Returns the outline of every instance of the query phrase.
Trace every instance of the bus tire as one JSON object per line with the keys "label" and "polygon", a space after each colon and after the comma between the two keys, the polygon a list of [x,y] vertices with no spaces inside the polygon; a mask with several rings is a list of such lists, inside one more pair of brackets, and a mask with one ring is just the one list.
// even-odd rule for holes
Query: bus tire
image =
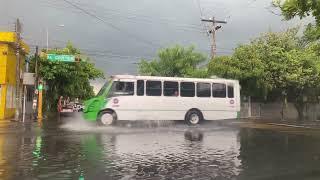
{"label": "bus tire", "polygon": [[109,126],[114,125],[117,118],[116,113],[112,111],[108,110],[104,111],[103,111],[99,113],[98,117],[97,122],[99,126]]}
{"label": "bus tire", "polygon": [[202,122],[203,120],[203,116],[201,112],[199,110],[195,109],[192,109],[188,111],[185,117],[185,121],[186,121],[188,125],[196,125]]}

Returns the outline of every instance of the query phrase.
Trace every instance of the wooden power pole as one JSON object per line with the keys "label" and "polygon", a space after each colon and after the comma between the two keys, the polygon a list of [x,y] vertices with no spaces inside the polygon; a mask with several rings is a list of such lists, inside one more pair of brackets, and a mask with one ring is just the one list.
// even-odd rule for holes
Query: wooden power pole
{"label": "wooden power pole", "polygon": [[210,22],[212,23],[212,27],[209,31],[210,34],[212,34],[212,39],[211,52],[212,60],[215,57],[216,53],[216,31],[221,28],[221,26],[216,24],[226,24],[227,22],[225,21],[215,20],[214,16],[213,18],[209,19],[201,19],[201,21],[206,22]]}

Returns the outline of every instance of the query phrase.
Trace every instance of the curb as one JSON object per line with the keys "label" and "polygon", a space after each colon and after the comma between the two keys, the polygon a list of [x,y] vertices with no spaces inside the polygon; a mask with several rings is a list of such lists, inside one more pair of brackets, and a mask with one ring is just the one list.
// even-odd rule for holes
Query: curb
{"label": "curb", "polygon": [[281,126],[294,128],[298,128],[309,129],[320,130],[320,127],[313,127],[300,125],[286,124],[272,123],[266,123],[269,125]]}

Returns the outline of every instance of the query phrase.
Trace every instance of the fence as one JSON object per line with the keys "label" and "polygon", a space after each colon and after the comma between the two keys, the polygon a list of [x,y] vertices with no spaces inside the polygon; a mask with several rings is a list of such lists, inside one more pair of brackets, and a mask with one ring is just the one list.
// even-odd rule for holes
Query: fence
{"label": "fence", "polygon": [[[240,114],[241,118],[258,118],[272,120],[280,120],[281,118],[282,103],[280,102],[265,103],[255,102],[242,102],[241,105],[241,112]],[[304,110],[305,118],[307,120],[313,121],[318,120],[320,119],[320,104],[306,104],[306,106]],[[298,119],[298,113],[293,103],[287,103],[287,105],[285,109],[284,110],[284,118],[287,120],[294,120]]]}

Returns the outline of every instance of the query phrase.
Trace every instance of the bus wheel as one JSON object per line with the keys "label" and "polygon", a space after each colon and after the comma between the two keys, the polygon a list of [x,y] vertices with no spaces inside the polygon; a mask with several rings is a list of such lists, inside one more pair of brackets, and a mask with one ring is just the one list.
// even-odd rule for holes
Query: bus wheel
{"label": "bus wheel", "polygon": [[203,116],[201,112],[197,110],[193,109],[191,110],[189,110],[186,115],[185,119],[188,124],[191,125],[195,125],[201,123],[202,119],[203,121]]}
{"label": "bus wheel", "polygon": [[97,121],[100,126],[109,126],[115,123],[116,119],[116,115],[115,112],[109,111],[104,111],[100,113],[98,119],[98,121]]}

